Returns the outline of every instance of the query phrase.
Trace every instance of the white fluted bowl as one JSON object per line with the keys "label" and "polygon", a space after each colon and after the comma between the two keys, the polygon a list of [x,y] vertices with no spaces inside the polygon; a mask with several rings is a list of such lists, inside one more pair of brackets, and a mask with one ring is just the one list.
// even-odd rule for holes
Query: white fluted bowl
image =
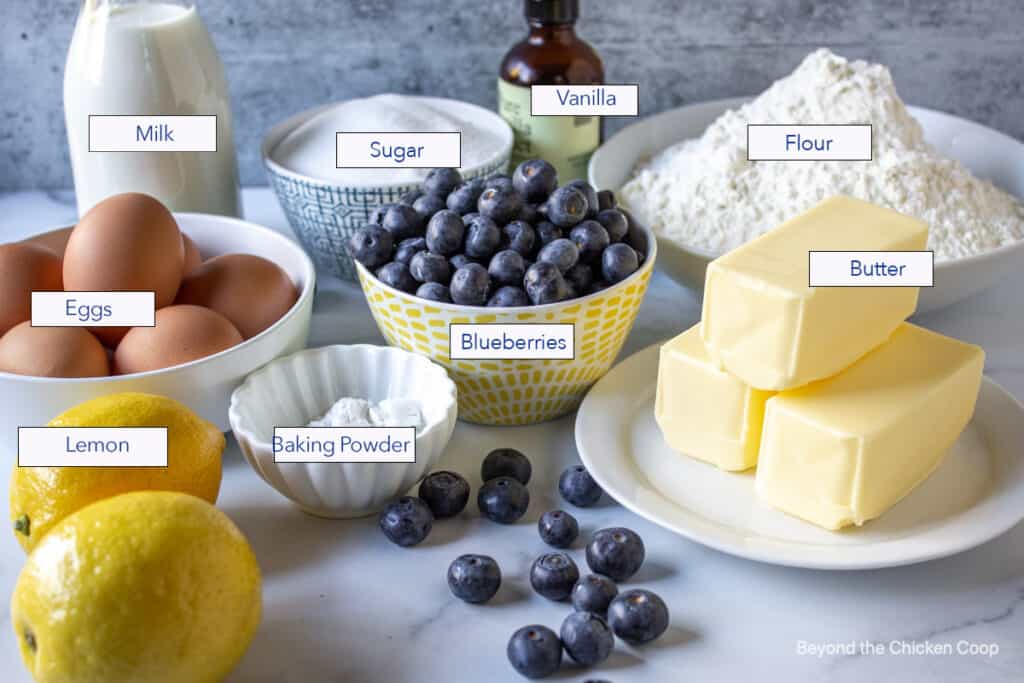
{"label": "white fluted bowl", "polygon": [[[232,395],[228,420],[245,458],[264,481],[308,513],[321,517],[350,518],[373,514],[424,478],[438,461],[453,432],[457,416],[457,389],[443,368],[424,357],[395,348],[370,345],[336,345],[302,351],[276,360],[251,374]],[[388,398],[416,399],[421,403],[425,427],[416,436],[416,463],[275,463],[271,443],[275,427],[302,426],[323,415],[340,397],[360,397],[375,403]]]}

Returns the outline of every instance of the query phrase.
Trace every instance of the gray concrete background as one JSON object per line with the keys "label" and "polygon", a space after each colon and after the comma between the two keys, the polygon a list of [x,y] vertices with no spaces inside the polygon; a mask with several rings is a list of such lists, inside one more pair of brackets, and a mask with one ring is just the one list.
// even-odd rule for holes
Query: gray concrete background
{"label": "gray concrete background", "polygon": [[[904,100],[968,117],[1024,140],[1024,2],[1017,0],[584,0],[579,30],[603,55],[609,82],[640,82],[642,115],[701,100],[757,93],[788,72],[812,49],[826,45],[844,56],[870,59],[889,64]],[[200,0],[200,7],[227,68],[232,94],[243,183],[265,184],[259,160],[259,141],[264,130],[288,115],[317,104],[387,91],[456,97],[494,108],[496,71],[504,51],[524,33],[520,0]],[[0,190],[71,186],[61,101],[63,64],[79,3],[72,0],[3,0],[0,41]],[[624,122],[612,121],[612,132]]]}

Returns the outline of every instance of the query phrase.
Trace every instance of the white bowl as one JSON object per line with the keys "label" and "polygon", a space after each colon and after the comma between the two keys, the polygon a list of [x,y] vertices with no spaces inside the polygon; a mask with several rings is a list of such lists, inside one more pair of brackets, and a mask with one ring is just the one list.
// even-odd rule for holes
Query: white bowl
{"label": "white bowl", "polygon": [[[589,181],[596,187],[617,189],[630,179],[635,166],[675,143],[700,136],[711,123],[727,110],[739,107],[751,98],[733,98],[689,105],[661,113],[624,128],[596,151],[589,164]],[[1024,144],[1006,135],[976,123],[937,111],[909,106],[910,113],[921,123],[926,140],[946,156],[960,161],[977,176],[987,179],[1019,198],[1024,198]],[[1024,267],[1024,240],[974,256],[936,263],[934,287],[921,289],[917,312],[935,310],[953,304],[992,286],[1005,274]],[[699,248],[682,245],[658,235],[659,255],[658,268],[678,282],[698,292],[702,292],[706,265],[717,256]]]}
{"label": "white bowl", "polygon": [[[441,456],[453,432],[457,416],[457,389],[443,368],[422,356],[391,347],[367,345],[334,345],[300,352],[277,360],[250,375],[231,397],[230,420],[232,430],[247,461],[268,484],[310,514],[332,518],[350,518],[373,514],[425,477]],[[415,463],[275,463],[271,443],[275,426],[303,426],[324,414],[341,397],[360,397],[375,403],[388,398],[416,399],[422,404],[424,427],[416,436]]]}
{"label": "white bowl", "polygon": [[232,348],[208,357],[177,366],[141,373],[100,378],[39,378],[0,372],[0,412],[6,443],[14,446],[17,426],[41,426],[70,407],[99,396],[123,392],[143,392],[164,395],[180,401],[224,431],[228,429],[228,407],[232,391],[255,369],[281,355],[304,348],[308,339],[315,284],[315,272],[311,261],[297,244],[279,233],[239,219],[207,214],[178,213],[175,217],[180,227],[195,243],[205,258],[228,253],[249,253],[272,260],[287,272],[300,293],[297,303],[270,328]]}

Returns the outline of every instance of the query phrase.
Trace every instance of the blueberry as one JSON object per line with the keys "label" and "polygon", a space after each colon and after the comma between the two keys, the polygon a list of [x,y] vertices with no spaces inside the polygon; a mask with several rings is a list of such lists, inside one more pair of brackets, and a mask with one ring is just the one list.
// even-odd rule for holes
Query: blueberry
{"label": "blueberry", "polygon": [[451,281],[451,267],[446,257],[427,251],[423,251],[414,255],[409,264],[409,270],[413,278],[421,283],[434,282],[446,285]]}
{"label": "blueberry", "polygon": [[605,614],[610,603],[618,593],[618,589],[615,583],[607,577],[595,574],[588,574],[580,579],[574,587],[571,598],[574,609],[580,612],[591,612],[599,614]]}
{"label": "blueberry", "polygon": [[637,251],[639,262],[641,264],[645,261],[648,251],[647,234],[639,225],[631,213],[624,209],[618,209],[626,216],[629,227],[628,233],[624,241]]}
{"label": "blueberry", "polygon": [[470,263],[477,263],[479,262],[468,257],[465,254],[459,253],[449,257],[449,262],[453,270],[457,270],[462,267]]}
{"label": "blueberry", "polygon": [[524,278],[524,287],[532,302],[536,305],[548,304],[566,300],[569,295],[568,287],[558,268],[554,265],[546,262],[537,262],[529,267]]}
{"label": "blueberry", "polygon": [[495,291],[488,300],[486,305],[489,307],[505,307],[503,308],[529,306],[531,302],[526,292],[522,288],[514,286],[502,286]]}
{"label": "blueberry", "polygon": [[506,190],[510,190],[514,189],[514,184],[512,178],[505,174],[495,174],[485,179],[483,183],[483,189],[496,188]]}
{"label": "blueberry", "polygon": [[640,568],[645,558],[645,550],[643,542],[639,535],[628,529],[619,527],[597,530],[586,549],[587,563],[594,572],[607,576],[617,582],[625,581],[634,575]]}
{"label": "blueberry", "polygon": [[468,501],[470,493],[470,487],[465,478],[455,472],[447,471],[439,471],[430,474],[421,482],[418,492],[419,497],[428,505],[435,519],[449,518],[456,515],[464,509]]}
{"label": "blueberry", "polygon": [[353,234],[348,243],[348,251],[353,258],[368,268],[376,268],[386,263],[390,260],[394,242],[392,234],[378,225],[367,225]]}
{"label": "blueberry", "polygon": [[528,507],[530,498],[529,493],[525,486],[517,480],[510,477],[498,477],[486,481],[479,491],[477,501],[479,509],[484,516],[495,522],[503,524],[512,524],[524,515]]}
{"label": "blueberry", "polygon": [[491,258],[500,246],[502,235],[501,231],[492,219],[484,216],[478,216],[467,224],[465,244],[465,254],[469,257],[485,261]]}
{"label": "blueberry", "polygon": [[452,593],[458,598],[466,602],[476,604],[487,602],[497,593],[501,583],[501,572],[497,563],[491,556],[471,554],[464,554],[453,561],[447,570],[447,582]]}
{"label": "blueberry", "polygon": [[615,635],[628,643],[637,645],[649,642],[657,638],[667,630],[669,622],[669,614],[667,606],[659,596],[652,592],[640,589],[633,589],[618,595],[610,604],[608,610],[608,623]]}
{"label": "blueberry", "polygon": [[432,194],[427,194],[418,198],[413,202],[412,207],[422,216],[425,221],[438,212],[446,208],[446,203],[444,198],[440,196]]}
{"label": "blueberry", "polygon": [[591,666],[601,663],[609,657],[614,645],[614,636],[607,623],[600,616],[590,613],[577,611],[569,614],[563,622],[560,631],[560,636],[566,653],[575,661],[584,666]]}
{"label": "blueberry", "polygon": [[513,188],[497,187],[487,187],[480,196],[477,206],[479,213],[491,219],[498,225],[505,225],[518,217],[523,205],[522,197]]}
{"label": "blueberry", "polygon": [[395,251],[393,260],[408,265],[414,255],[419,252],[427,250],[425,238],[421,237],[403,239],[399,244]]}
{"label": "blueberry", "polygon": [[593,220],[585,220],[570,231],[569,238],[578,246],[580,253],[580,261],[586,263],[594,263],[599,261],[603,252],[611,242],[609,234],[601,224]]}
{"label": "blueberry", "polygon": [[461,217],[455,212],[448,210],[444,210],[435,214],[428,222],[426,232],[426,243],[430,251],[446,256],[454,254],[460,251],[465,233],[465,226]]}
{"label": "blueberry", "polygon": [[544,597],[554,601],[562,601],[569,597],[575,584],[579,578],[579,571],[574,561],[566,553],[547,553],[538,557],[533,563],[530,573],[530,581],[533,588],[536,592]]}
{"label": "blueberry", "polygon": [[467,213],[462,215],[463,222],[467,225],[473,220],[480,215],[476,210]]}
{"label": "blueberry", "polygon": [[558,484],[559,490],[563,498],[570,503],[578,507],[590,507],[597,503],[601,496],[602,490],[583,465],[574,465],[565,469],[560,476]]}
{"label": "blueberry", "polygon": [[458,187],[462,182],[462,177],[459,171],[454,168],[437,168],[430,171],[424,180],[422,184],[423,191],[428,194],[445,197]]}
{"label": "blueberry", "polygon": [[398,203],[408,206],[412,206],[416,201],[418,199],[423,196],[423,193],[418,190],[410,190],[398,198]]}
{"label": "blueberry", "polygon": [[548,220],[558,227],[569,228],[577,224],[585,218],[588,209],[586,196],[580,190],[570,186],[563,186],[553,191],[546,204],[546,208]]}
{"label": "blueberry", "polygon": [[483,460],[481,466],[481,479],[485,482],[498,477],[511,477],[524,485],[528,484],[532,474],[532,466],[528,458],[520,451],[510,448],[500,448],[491,451]]}
{"label": "blueberry", "polygon": [[498,285],[509,285],[518,286],[522,284],[526,269],[524,259],[518,252],[508,249],[497,253],[490,261],[488,272],[492,281]]}
{"label": "blueberry", "polygon": [[527,223],[533,225],[543,219],[543,217],[540,211],[539,205],[526,203],[520,212],[518,219]]}
{"label": "blueberry", "polygon": [[515,189],[529,202],[542,202],[557,188],[557,171],[549,162],[539,159],[530,159],[519,164],[513,173],[512,180]]}
{"label": "blueberry", "polygon": [[628,232],[628,222],[624,214],[620,211],[616,209],[607,209],[599,212],[596,220],[605,228],[612,243],[621,242],[626,236]]}
{"label": "blueberry", "polygon": [[550,629],[541,625],[530,625],[518,629],[512,636],[508,644],[506,652],[509,662],[520,675],[533,679],[544,678],[556,672],[560,667],[562,655],[562,645],[558,636]]}
{"label": "blueberry", "polygon": [[639,261],[636,250],[626,244],[619,243],[611,245],[604,250],[601,257],[601,270],[605,280],[613,284],[622,281],[634,273],[639,267]]}
{"label": "blueberry", "polygon": [[368,222],[372,224],[381,225],[385,214],[389,208],[395,204],[385,204],[376,206],[370,214],[368,220]]}
{"label": "blueberry", "polygon": [[482,179],[474,179],[459,186],[447,196],[446,202],[447,208],[461,215],[464,215],[476,211],[478,200],[484,188]]}
{"label": "blueberry", "polygon": [[598,206],[598,212],[616,208],[617,202],[614,193],[610,190],[602,190],[597,192]]}
{"label": "blueberry", "polygon": [[379,525],[384,534],[395,544],[405,547],[416,545],[424,540],[429,534],[432,528],[433,516],[428,506],[418,498],[406,496],[396,501],[389,503],[384,509],[380,516]]}
{"label": "blueberry", "polygon": [[579,295],[584,295],[589,293],[594,280],[593,272],[590,266],[583,264],[578,264],[569,269],[565,274],[565,278],[568,283],[571,284]]}
{"label": "blueberry", "polygon": [[399,262],[390,262],[378,269],[375,274],[380,281],[389,286],[404,292],[413,293],[417,290],[419,283],[414,279],[409,270],[408,266]]}
{"label": "blueberry", "polygon": [[577,520],[570,513],[560,510],[555,510],[544,513],[538,522],[538,531],[541,538],[548,545],[558,548],[568,548],[578,536],[579,528]]}
{"label": "blueberry", "polygon": [[490,284],[489,277],[487,271],[482,265],[475,263],[469,263],[455,271],[451,279],[450,290],[451,296],[454,302],[461,305],[482,306],[486,303]]}
{"label": "blueberry", "polygon": [[603,280],[596,280],[591,286],[588,293],[593,294],[604,290],[611,286],[609,283]]}
{"label": "blueberry", "polygon": [[570,187],[579,190],[585,197],[587,204],[586,218],[595,218],[599,211],[599,201],[595,188],[587,182],[581,179],[577,179],[566,184],[566,187]]}
{"label": "blueberry", "polygon": [[533,253],[534,248],[536,241],[536,234],[531,224],[522,220],[517,220],[509,223],[502,228],[502,249],[511,249],[526,257]]}
{"label": "blueberry", "polygon": [[439,283],[431,282],[420,285],[416,292],[416,297],[443,303],[452,303],[450,292],[448,287]]}
{"label": "blueberry", "polygon": [[557,239],[542,247],[538,253],[536,261],[550,263],[556,266],[560,272],[564,274],[576,265],[580,257],[580,253],[578,248],[574,242],[568,239]]}
{"label": "blueberry", "polygon": [[537,235],[537,241],[539,246],[545,245],[564,236],[562,230],[549,221],[542,221],[536,225],[535,231]]}
{"label": "blueberry", "polygon": [[390,207],[384,214],[381,225],[392,233],[395,242],[399,242],[404,239],[423,235],[424,218],[413,207],[402,204],[397,204]]}

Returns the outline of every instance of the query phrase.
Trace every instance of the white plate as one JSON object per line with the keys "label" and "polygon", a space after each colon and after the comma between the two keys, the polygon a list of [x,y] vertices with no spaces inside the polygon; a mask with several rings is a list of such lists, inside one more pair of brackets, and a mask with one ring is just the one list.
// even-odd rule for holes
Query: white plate
{"label": "white plate", "polygon": [[[629,179],[636,164],[680,141],[700,136],[709,125],[728,109],[737,108],[750,98],[734,98],[700,103],[671,110],[642,120],[621,130],[597,150],[589,163],[589,180],[595,187],[618,189]],[[1024,198],[1024,144],[1004,134],[976,123],[937,111],[909,106],[910,113],[921,123],[926,140],[944,155],[960,161],[976,175],[989,180],[1017,197]],[[918,313],[938,309],[960,301],[991,286],[1002,276],[1016,269],[1024,268],[1024,240],[976,256],[935,264],[935,287],[921,289]],[[659,237],[659,258],[657,267],[678,282],[698,292],[702,291],[706,265],[715,256],[698,248],[683,246]]]}
{"label": "white plate", "polygon": [[693,541],[739,557],[781,565],[832,570],[869,569],[922,562],[964,551],[1004,533],[1024,517],[1024,407],[993,381],[984,377],[974,417],[935,474],[886,514],[862,527],[832,533],[767,507],[755,497],[753,473],[731,474],[671,450],[664,442],[653,416],[659,348],[656,344],[622,361],[592,388],[580,408],[576,423],[576,442],[583,463],[606,492],[630,510]]}

